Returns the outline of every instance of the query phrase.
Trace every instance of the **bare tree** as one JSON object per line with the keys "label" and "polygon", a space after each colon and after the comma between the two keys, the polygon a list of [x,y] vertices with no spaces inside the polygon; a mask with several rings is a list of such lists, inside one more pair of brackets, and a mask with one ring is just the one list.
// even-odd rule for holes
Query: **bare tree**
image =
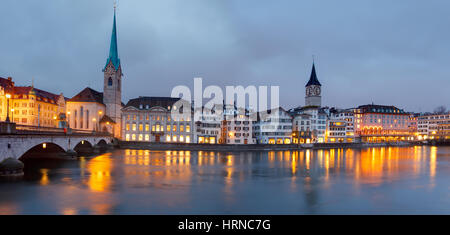
{"label": "bare tree", "polygon": [[446,111],[446,107],[444,106],[440,106],[436,108],[435,107],[434,112],[436,114],[444,114]]}

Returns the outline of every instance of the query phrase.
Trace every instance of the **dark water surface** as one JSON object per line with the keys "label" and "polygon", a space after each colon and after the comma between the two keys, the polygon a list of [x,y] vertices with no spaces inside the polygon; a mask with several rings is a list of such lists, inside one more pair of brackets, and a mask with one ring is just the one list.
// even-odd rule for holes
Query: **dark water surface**
{"label": "dark water surface", "polygon": [[26,162],[27,168],[24,180],[13,182],[0,180],[0,214],[450,214],[450,147],[436,147],[420,146],[400,148],[371,148],[360,150],[343,149],[321,150],[223,153],[219,152],[123,150],[91,157],[82,157],[76,161],[40,161]]}

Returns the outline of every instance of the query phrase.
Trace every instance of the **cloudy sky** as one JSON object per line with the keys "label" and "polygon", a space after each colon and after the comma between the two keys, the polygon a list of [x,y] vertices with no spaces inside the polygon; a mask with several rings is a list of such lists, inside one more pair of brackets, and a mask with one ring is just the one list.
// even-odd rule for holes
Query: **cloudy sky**
{"label": "cloudy sky", "polygon": [[[304,86],[309,78],[313,55],[315,55],[319,80],[323,86],[323,105],[347,108],[369,103],[396,105],[409,111],[431,111],[440,104],[449,107],[450,90],[450,1],[446,0],[366,0],[316,0],[312,1],[288,0],[120,0],[118,5],[117,22],[119,38],[119,52],[124,72],[123,89],[123,101],[139,96],[168,96],[175,85],[193,86],[193,77],[202,77],[205,85],[255,85],[280,86],[280,101],[283,107],[290,108],[304,104]],[[101,91],[103,83],[102,69],[108,56],[113,14],[113,0],[2,0],[0,4],[0,77],[12,76],[17,85],[30,85],[33,77],[37,88],[71,97],[87,86]]]}

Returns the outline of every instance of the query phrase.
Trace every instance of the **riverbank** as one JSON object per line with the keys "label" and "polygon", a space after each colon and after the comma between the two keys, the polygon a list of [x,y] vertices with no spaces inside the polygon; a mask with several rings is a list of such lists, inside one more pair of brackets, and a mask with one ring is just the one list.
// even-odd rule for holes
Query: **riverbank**
{"label": "riverbank", "polygon": [[119,141],[119,148],[124,149],[133,149],[156,150],[180,150],[187,151],[185,150],[194,151],[269,151],[276,150],[280,151],[287,150],[314,149],[323,149],[346,148],[356,148],[379,147],[393,147],[410,146],[421,145],[424,143],[414,142],[386,143],[325,143],[303,144],[278,145],[260,144],[242,145],[204,144],[193,144],[195,143],[188,144],[176,143],[178,144],[170,143],[155,143],[141,142]]}

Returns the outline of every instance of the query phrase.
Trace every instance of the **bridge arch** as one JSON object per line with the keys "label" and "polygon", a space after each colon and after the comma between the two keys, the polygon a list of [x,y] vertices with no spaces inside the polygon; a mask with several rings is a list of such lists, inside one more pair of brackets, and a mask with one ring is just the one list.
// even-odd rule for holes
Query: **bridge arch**
{"label": "bridge arch", "polygon": [[57,158],[62,156],[66,151],[64,148],[55,143],[49,142],[44,142],[36,145],[30,148],[20,156],[17,158],[22,161],[35,158]]}

